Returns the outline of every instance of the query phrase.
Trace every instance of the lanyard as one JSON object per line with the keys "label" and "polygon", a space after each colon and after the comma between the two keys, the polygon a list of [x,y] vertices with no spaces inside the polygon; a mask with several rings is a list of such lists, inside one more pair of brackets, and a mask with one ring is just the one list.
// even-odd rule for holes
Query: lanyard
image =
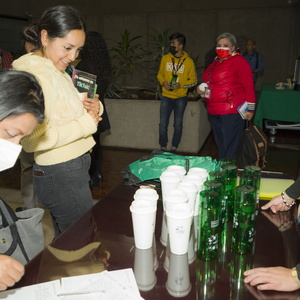
{"label": "lanyard", "polygon": [[175,66],[175,60],[172,56],[172,74],[177,74],[178,70],[179,71],[183,64],[186,58],[186,56],[180,64],[180,61],[181,60],[180,58],[177,65],[177,69]]}
{"label": "lanyard", "polygon": [[212,73],[215,68],[218,64],[219,63],[219,59],[215,59],[214,62],[214,63],[210,69],[208,73],[208,82],[207,83],[209,84],[211,76]]}

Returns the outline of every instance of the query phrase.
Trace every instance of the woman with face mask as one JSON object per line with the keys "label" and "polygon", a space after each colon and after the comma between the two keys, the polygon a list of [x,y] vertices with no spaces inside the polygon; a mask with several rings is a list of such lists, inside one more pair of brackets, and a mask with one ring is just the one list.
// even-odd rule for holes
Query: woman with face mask
{"label": "woman with face mask", "polygon": [[95,144],[92,134],[96,131],[102,109],[102,105],[97,96],[93,99],[85,98],[81,100],[80,95],[74,86],[70,77],[64,70],[76,59],[85,44],[85,25],[82,17],[77,10],[69,6],[62,5],[53,7],[45,11],[38,25],[38,46],[35,52],[26,54],[13,62],[13,68],[29,72],[35,75],[42,87],[45,99],[45,121],[35,129],[33,133],[21,142],[26,152],[34,152],[33,181],[38,201],[50,210],[56,237],[72,225],[88,210],[92,207],[93,202],[89,184],[90,150]]}
{"label": "woman with face mask", "polygon": [[[218,158],[235,158],[238,146],[240,142],[245,126],[245,120],[251,120],[253,116],[255,108],[255,93],[252,75],[252,71],[248,63],[245,58],[241,56],[237,49],[237,42],[235,36],[229,33],[222,33],[216,40],[216,58],[205,71],[203,75],[203,82],[197,87],[197,92],[205,98],[214,136],[218,149]],[[247,111],[243,119],[238,111],[238,107],[245,102],[247,105]]]}
{"label": "woman with face mask", "polygon": [[[14,165],[22,148],[19,144],[21,139],[31,134],[38,123],[42,123],[44,118],[44,100],[42,91],[36,79],[31,74],[17,71],[2,71],[0,74],[0,171],[10,168]],[[8,287],[12,286],[24,275],[24,266],[13,258],[5,255],[0,255],[0,290],[4,290]]]}

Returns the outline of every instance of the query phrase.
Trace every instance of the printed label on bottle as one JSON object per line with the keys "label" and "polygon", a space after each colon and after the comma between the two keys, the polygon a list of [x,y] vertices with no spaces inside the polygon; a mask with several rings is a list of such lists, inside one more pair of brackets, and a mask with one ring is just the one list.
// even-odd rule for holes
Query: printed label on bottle
{"label": "printed label on bottle", "polygon": [[217,220],[211,221],[211,228],[216,228],[219,224],[219,219]]}

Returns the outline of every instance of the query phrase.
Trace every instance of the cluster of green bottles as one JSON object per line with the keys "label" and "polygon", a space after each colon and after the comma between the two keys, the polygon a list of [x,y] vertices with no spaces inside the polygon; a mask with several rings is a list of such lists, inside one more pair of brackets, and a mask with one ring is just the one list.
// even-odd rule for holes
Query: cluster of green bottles
{"label": "cluster of green bottles", "polygon": [[218,255],[218,249],[222,242],[224,229],[228,221],[232,223],[233,230],[232,233],[232,249],[237,253],[242,254],[252,252],[255,230],[255,222],[257,213],[261,168],[254,166],[248,166],[244,168],[243,174],[240,178],[240,183],[237,187],[238,172],[235,160],[225,159],[221,161],[221,171],[210,171],[209,178],[204,184],[204,189],[200,194],[197,254],[199,258],[206,260],[212,260]]}

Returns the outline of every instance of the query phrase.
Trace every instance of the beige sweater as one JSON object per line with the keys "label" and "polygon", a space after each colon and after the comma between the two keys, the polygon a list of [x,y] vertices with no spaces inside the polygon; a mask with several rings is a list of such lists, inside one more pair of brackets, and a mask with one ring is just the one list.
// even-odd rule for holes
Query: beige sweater
{"label": "beige sweater", "polygon": [[78,157],[91,149],[95,143],[93,139],[92,134],[98,129],[94,121],[84,108],[77,91],[73,84],[69,75],[65,72],[59,71],[49,59],[41,57],[28,53],[13,62],[13,69],[29,72],[36,76],[43,90],[45,101],[45,119],[43,123],[39,125],[31,135],[22,140],[22,144],[26,152],[35,152],[35,160],[37,164],[44,165],[51,165],[68,161]]}

